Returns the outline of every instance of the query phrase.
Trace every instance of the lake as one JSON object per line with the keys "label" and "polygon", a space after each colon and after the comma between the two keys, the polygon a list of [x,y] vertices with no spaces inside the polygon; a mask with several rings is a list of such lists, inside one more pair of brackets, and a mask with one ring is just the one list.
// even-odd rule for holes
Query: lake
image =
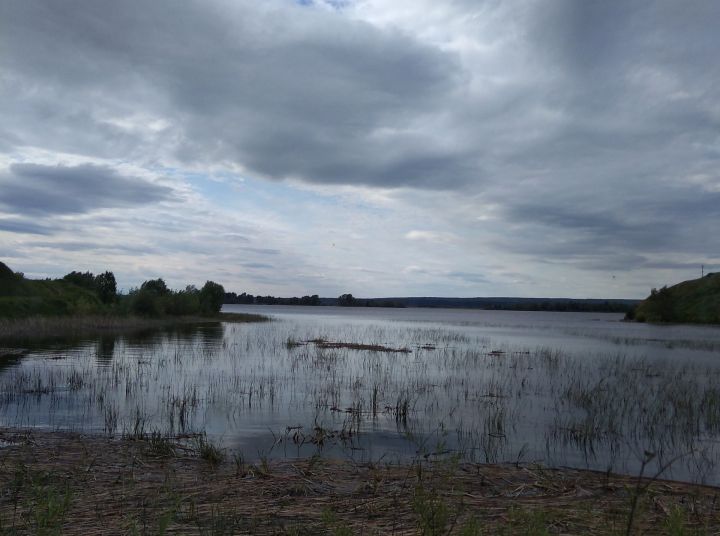
{"label": "lake", "polygon": [[531,463],[637,474],[645,463],[644,474],[720,485],[720,328],[697,326],[660,326],[622,322],[622,315],[601,313],[565,313],[427,309],[390,309],[284,306],[224,306],[224,311],[268,314],[274,321],[254,324],[212,323],[133,335],[95,337],[73,341],[54,340],[37,344],[23,357],[0,363],[0,426],[79,431],[136,438],[158,433],[192,441],[199,435],[249,459],[306,457],[317,454],[359,461],[406,462],[419,457],[456,456],[465,461]]}

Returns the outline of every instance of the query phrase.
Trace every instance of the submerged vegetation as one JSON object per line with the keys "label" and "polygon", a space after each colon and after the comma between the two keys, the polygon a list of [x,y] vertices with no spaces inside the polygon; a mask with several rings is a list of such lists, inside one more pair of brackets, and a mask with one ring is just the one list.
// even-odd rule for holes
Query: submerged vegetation
{"label": "submerged vegetation", "polygon": [[712,273],[698,279],[686,281],[670,287],[664,287],[659,290],[652,289],[650,296],[642,302],[627,317],[642,322],[702,323],[709,324],[720,324],[720,273]]}

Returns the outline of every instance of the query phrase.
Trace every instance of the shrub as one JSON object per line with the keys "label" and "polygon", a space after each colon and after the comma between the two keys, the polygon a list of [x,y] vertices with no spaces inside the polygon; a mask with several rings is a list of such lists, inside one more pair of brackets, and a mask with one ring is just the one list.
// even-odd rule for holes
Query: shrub
{"label": "shrub", "polygon": [[199,296],[200,311],[204,314],[217,314],[221,308],[224,300],[225,292],[223,286],[211,281],[207,281],[200,291]]}

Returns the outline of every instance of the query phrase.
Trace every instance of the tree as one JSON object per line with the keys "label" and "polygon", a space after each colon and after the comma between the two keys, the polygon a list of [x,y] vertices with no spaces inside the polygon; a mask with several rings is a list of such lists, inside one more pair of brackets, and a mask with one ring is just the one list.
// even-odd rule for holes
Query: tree
{"label": "tree", "polygon": [[224,287],[221,285],[211,281],[207,281],[200,291],[199,300],[200,298],[200,309],[203,314],[218,314],[224,301],[225,293]]}
{"label": "tree", "polygon": [[141,286],[140,290],[148,292],[157,296],[164,296],[170,293],[170,292],[166,284],[162,278],[157,279],[145,281]]}
{"label": "tree", "polygon": [[103,303],[111,303],[115,301],[117,293],[117,287],[115,277],[113,273],[109,271],[107,271],[102,274],[97,275],[94,280],[94,285],[97,293]]}
{"label": "tree", "polygon": [[356,300],[353,296],[352,294],[348,293],[347,294],[343,294],[339,296],[337,301],[339,306],[352,306],[356,305]]}
{"label": "tree", "polygon": [[83,273],[78,271],[72,271],[64,276],[63,279],[80,287],[85,288],[89,290],[95,290],[95,278],[93,274],[88,271]]}

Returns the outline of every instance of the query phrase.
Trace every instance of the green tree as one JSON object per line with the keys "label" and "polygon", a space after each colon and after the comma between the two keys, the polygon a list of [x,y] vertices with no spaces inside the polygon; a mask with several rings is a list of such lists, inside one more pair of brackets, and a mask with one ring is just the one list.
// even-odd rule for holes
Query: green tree
{"label": "green tree", "polygon": [[73,271],[64,276],[63,279],[64,280],[86,289],[91,290],[95,290],[95,278],[93,274],[89,271],[85,272]]}
{"label": "green tree", "polygon": [[162,278],[157,279],[145,281],[141,286],[140,290],[148,292],[157,296],[164,296],[169,295],[170,291]]}
{"label": "green tree", "polygon": [[352,306],[356,305],[356,300],[353,296],[352,294],[348,293],[346,294],[342,294],[342,295],[338,297],[338,305],[341,306]]}
{"label": "green tree", "polygon": [[217,314],[220,310],[224,301],[225,291],[223,286],[217,283],[211,281],[207,281],[200,291],[199,297],[200,305],[200,309],[203,314]]}
{"label": "green tree", "polygon": [[158,296],[151,290],[141,288],[132,290],[129,295],[130,309],[132,313],[144,316],[158,316],[164,313],[164,311],[160,305]]}
{"label": "green tree", "polygon": [[102,274],[98,274],[95,278],[94,285],[97,293],[103,303],[111,303],[115,301],[117,293],[117,287],[115,277],[113,273],[109,271],[107,271]]}

